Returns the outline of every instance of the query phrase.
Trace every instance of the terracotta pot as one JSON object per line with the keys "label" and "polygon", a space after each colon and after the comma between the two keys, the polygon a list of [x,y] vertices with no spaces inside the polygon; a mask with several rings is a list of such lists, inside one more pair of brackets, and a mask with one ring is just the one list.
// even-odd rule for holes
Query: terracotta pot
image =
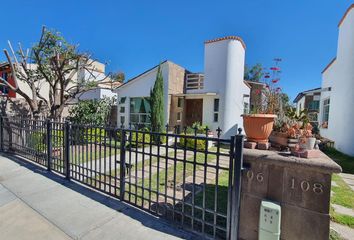
{"label": "terracotta pot", "polygon": [[284,146],[284,147],[288,146],[288,135],[286,133],[278,132],[273,131],[269,137],[269,141],[273,144],[273,143],[280,146]]}
{"label": "terracotta pot", "polygon": [[243,124],[247,139],[249,141],[261,143],[267,143],[270,135],[272,131],[274,123],[274,119],[276,118],[276,115],[270,114],[251,114],[249,115],[242,115],[243,117]]}

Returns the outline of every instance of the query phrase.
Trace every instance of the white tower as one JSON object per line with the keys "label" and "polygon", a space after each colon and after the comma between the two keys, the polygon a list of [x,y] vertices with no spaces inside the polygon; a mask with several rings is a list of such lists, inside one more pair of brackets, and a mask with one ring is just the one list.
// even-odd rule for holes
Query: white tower
{"label": "white tower", "polygon": [[231,36],[208,41],[205,42],[205,67],[204,92],[216,92],[219,96],[219,109],[220,118],[219,123],[222,130],[223,137],[228,137],[237,133],[237,126],[242,127],[243,120],[241,116],[244,112],[244,104],[249,102],[249,98],[250,90],[244,82],[245,49],[245,45],[241,38],[235,36]]}

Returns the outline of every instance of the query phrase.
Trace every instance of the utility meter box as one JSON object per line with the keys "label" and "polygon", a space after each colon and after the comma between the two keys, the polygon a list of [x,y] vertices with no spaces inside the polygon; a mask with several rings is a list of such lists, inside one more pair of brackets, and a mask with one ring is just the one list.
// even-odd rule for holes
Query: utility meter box
{"label": "utility meter box", "polygon": [[280,238],[281,213],[281,209],[280,205],[269,201],[262,201],[261,204],[260,210],[259,229],[259,240],[279,240]]}

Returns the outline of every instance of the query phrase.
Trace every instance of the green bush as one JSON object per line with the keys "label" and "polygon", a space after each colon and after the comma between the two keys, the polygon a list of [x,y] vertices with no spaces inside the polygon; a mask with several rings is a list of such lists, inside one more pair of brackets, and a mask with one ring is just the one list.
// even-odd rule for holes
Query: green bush
{"label": "green bush", "polygon": [[76,143],[74,144],[96,143],[100,143],[103,142],[105,138],[107,133],[106,133],[105,129],[99,128],[74,128],[73,131],[73,135],[74,139],[72,140]]}
{"label": "green bush", "polygon": [[[208,141],[204,139],[200,139],[194,140],[196,139],[192,138],[188,138],[181,136],[180,139],[178,146],[179,144],[179,146],[184,148],[185,147],[189,149],[195,149],[195,141],[196,141],[196,146],[196,150],[203,151],[207,150],[206,149],[206,141]],[[189,135],[187,136],[191,136],[193,135]]]}
{"label": "green bush", "polygon": [[52,148],[58,148],[63,147],[64,139],[64,131],[62,130],[53,130],[51,133]]}
{"label": "green bush", "polygon": [[42,152],[46,149],[45,138],[45,134],[41,132],[31,132],[27,139],[27,146],[30,148],[36,150],[34,151]]}
{"label": "green bush", "polygon": [[149,133],[144,133],[144,134],[141,132],[135,133],[137,132],[133,132],[131,133],[130,146],[136,147],[140,147],[143,146],[143,139],[146,147],[150,142],[150,137],[151,137]]}

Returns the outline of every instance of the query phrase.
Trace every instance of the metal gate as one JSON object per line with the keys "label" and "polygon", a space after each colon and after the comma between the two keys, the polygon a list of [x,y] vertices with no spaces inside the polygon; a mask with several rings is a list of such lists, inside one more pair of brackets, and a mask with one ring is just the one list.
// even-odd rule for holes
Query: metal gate
{"label": "metal gate", "polygon": [[12,118],[6,118],[0,117],[0,146],[1,150],[20,155],[45,167],[49,170],[63,175],[68,179],[74,180],[133,205],[195,232],[206,238],[227,239],[238,239],[238,234],[242,161],[242,153],[244,137],[240,133],[228,139],[220,139],[221,129],[217,129],[216,137],[209,136],[210,130],[206,129],[201,132],[197,129],[186,129],[181,133],[177,133],[178,127],[171,131],[167,125],[165,133],[157,133],[141,127],[131,128],[104,126],[97,126],[73,124],[69,122]]}

